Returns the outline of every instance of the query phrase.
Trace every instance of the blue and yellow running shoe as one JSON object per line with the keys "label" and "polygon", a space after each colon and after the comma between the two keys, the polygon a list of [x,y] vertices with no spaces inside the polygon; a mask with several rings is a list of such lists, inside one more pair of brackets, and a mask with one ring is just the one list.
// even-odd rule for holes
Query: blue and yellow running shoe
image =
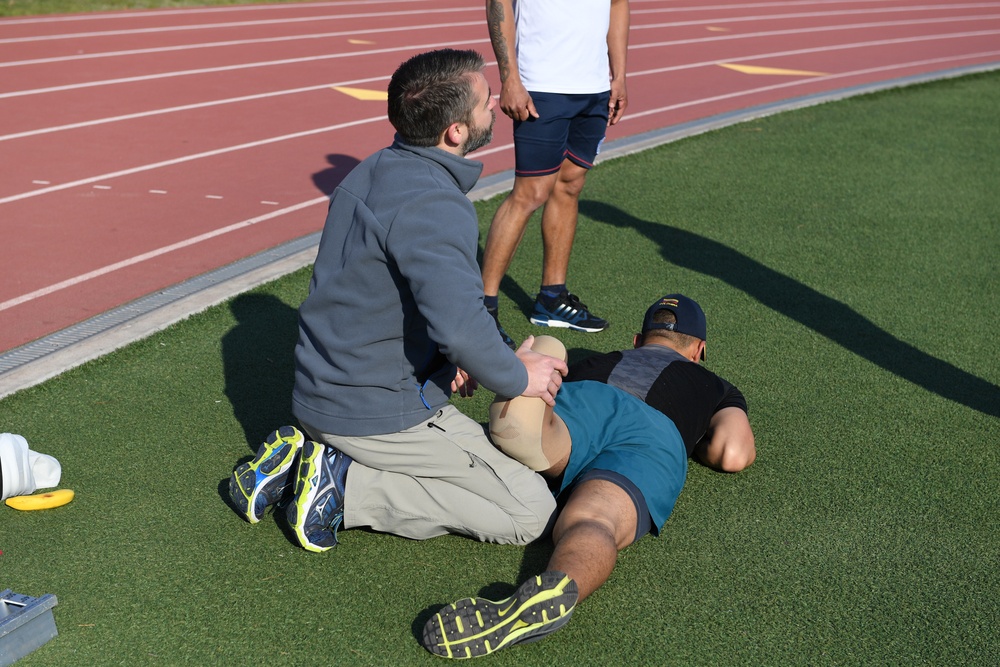
{"label": "blue and yellow running shoe", "polygon": [[492,601],[480,598],[465,598],[443,608],[426,622],[420,643],[430,652],[441,657],[460,659],[484,656],[512,645],[537,641],[557,630],[569,621],[578,598],[577,584],[563,572],[547,571],[524,582],[512,596],[500,601]]}
{"label": "blue and yellow running shoe", "polygon": [[254,524],[260,521],[268,505],[278,502],[286,492],[291,491],[294,481],[291,472],[296,455],[302,447],[305,438],[300,431],[291,426],[284,426],[271,433],[258,450],[256,456],[252,461],[239,465],[232,474],[229,487],[230,496],[235,508],[249,523]]}
{"label": "blue and yellow running shoe", "polygon": [[343,520],[347,469],[353,460],[339,450],[311,441],[305,441],[300,459],[294,498],[286,510],[288,520],[300,545],[307,550],[315,552],[326,551],[338,544],[336,533]]}

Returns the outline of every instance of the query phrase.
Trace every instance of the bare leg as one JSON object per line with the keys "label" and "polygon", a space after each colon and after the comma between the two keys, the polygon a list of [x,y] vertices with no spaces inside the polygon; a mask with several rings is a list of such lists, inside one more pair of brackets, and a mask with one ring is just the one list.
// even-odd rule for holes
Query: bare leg
{"label": "bare leg", "polygon": [[484,248],[482,274],[485,294],[493,296],[499,293],[500,284],[507,271],[525,231],[529,217],[549,199],[559,173],[537,177],[515,177],[512,191],[496,211],[488,232]]}
{"label": "bare leg", "polygon": [[628,494],[614,483],[603,480],[589,480],[574,489],[553,530],[554,551],[546,569],[564,572],[576,582],[581,602],[610,578],[617,559],[617,552],[634,541],[637,521],[635,506]]}
{"label": "bare leg", "polygon": [[545,206],[542,218],[542,234],[544,255],[542,281],[543,285],[563,284],[567,282],[568,267],[578,219],[578,204],[588,170],[569,160],[564,160]]}
{"label": "bare leg", "polygon": [[589,480],[579,485],[573,492],[554,529],[555,550],[545,572],[522,583],[513,595],[501,601],[492,601],[479,597],[465,598],[442,608],[424,625],[421,642],[427,650],[442,657],[467,658],[485,655],[520,642],[536,640],[559,629],[569,621],[576,605],[602,585],[612,573],[619,551],[634,540],[636,527],[635,507],[627,493],[615,484],[604,480]]}
{"label": "bare leg", "polygon": [[[479,656],[522,642],[537,640],[559,629],[569,621],[577,603],[598,589],[610,576],[616,563],[618,551],[634,541],[637,524],[636,508],[628,493],[614,483],[592,478],[574,489],[553,530],[554,549],[546,571],[522,583],[511,597],[494,602],[480,597],[465,598],[442,608],[425,624],[421,638],[422,645],[433,654],[450,658],[467,658]],[[499,403],[519,413],[511,400]],[[535,425],[538,430],[548,433],[548,426]],[[495,425],[491,409],[491,431]],[[543,405],[542,399],[529,399]],[[542,349],[551,345],[543,340]]]}
{"label": "bare leg", "polygon": [[[571,438],[567,426],[541,398],[521,396],[510,399],[499,399],[490,406],[490,436],[495,445],[504,453],[546,476],[556,476],[564,470],[568,462],[571,449]],[[566,349],[559,340],[550,336],[537,336],[532,345],[533,351],[566,360]]]}

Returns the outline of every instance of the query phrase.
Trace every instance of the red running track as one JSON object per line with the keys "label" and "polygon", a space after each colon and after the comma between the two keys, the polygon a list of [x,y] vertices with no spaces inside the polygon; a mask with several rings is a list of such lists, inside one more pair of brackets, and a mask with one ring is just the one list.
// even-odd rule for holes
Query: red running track
{"label": "red running track", "polygon": [[[411,54],[437,47],[475,48],[491,58],[482,0],[362,0],[0,19],[0,353],[169,286],[322,228],[327,193],[354,164],[392,139],[381,94],[393,69]],[[1000,2],[917,2],[913,0],[795,0],[707,4],[693,0],[632,0],[628,78],[630,102],[626,118],[609,132],[608,142],[722,113],[899,78],[1000,63]],[[499,116],[493,145],[473,155],[484,162],[486,176],[511,169],[510,120]],[[487,73],[495,92],[500,88],[492,61]]]}

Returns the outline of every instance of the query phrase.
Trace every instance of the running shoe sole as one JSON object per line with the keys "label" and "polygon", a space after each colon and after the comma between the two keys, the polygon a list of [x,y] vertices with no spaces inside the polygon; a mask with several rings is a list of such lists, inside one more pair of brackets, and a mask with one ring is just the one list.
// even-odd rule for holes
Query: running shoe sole
{"label": "running shoe sole", "polygon": [[324,552],[337,545],[336,530],[342,521],[344,489],[337,489],[337,479],[343,476],[343,467],[350,463],[350,459],[338,452],[335,462],[326,461],[325,446],[308,440],[303,446],[299,466],[294,499],[287,509],[287,518],[299,543],[304,549],[314,552]]}
{"label": "running shoe sole", "polygon": [[565,328],[582,332],[593,333],[604,331],[608,325],[597,327],[589,327],[583,326],[547,316],[533,314],[529,319],[531,323],[538,326],[542,326],[554,328]]}
{"label": "running shoe sole", "polygon": [[239,514],[251,524],[255,524],[262,519],[267,506],[280,500],[283,494],[291,488],[292,482],[289,471],[304,440],[302,433],[292,426],[283,426],[270,434],[258,450],[256,456],[252,461],[239,465],[232,474],[229,487],[230,497]]}
{"label": "running shoe sole", "polygon": [[562,572],[548,571],[524,582],[511,597],[496,602],[480,598],[466,598],[439,610],[424,626],[421,644],[434,655],[455,659],[463,659],[484,656],[509,646],[536,641],[557,630],[568,622],[578,599],[578,589],[576,583]]}

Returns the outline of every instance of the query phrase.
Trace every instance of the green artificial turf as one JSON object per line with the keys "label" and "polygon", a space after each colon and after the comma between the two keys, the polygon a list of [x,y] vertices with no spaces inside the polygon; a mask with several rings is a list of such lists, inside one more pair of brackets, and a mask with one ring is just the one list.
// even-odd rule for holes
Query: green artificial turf
{"label": "green artificial turf", "polygon": [[[709,316],[708,366],[738,385],[748,397],[759,453],[755,466],[738,475],[720,475],[695,464],[662,538],[646,537],[623,552],[611,581],[580,606],[567,628],[540,642],[483,659],[499,665],[993,665],[998,663],[1000,370],[998,319],[1000,221],[1000,76],[996,72],[872,95],[756,120],[599,165],[584,190],[570,286],[613,327],[595,335],[556,330],[573,357],[627,346],[646,305],[665,292],[681,291],[699,300]],[[473,593],[503,597],[522,578],[544,567],[550,546],[498,547],[451,536],[420,543],[359,530],[343,531],[341,547],[320,556],[294,547],[282,516],[270,516],[254,527],[240,520],[225,502],[228,475],[274,427],[289,421],[296,308],[306,293],[309,271],[299,271],[55,379],[0,401],[0,425],[63,463],[63,487],[76,489],[77,499],[61,509],[26,513],[0,506],[0,587],[29,595],[56,594],[58,636],[18,665],[443,665],[419,646],[415,635],[434,607]],[[501,313],[506,330],[519,340],[538,330],[527,323],[541,262],[537,225],[530,230],[503,285]],[[491,396],[485,390],[459,407],[482,422]],[[500,199],[478,204],[483,232]]]}

